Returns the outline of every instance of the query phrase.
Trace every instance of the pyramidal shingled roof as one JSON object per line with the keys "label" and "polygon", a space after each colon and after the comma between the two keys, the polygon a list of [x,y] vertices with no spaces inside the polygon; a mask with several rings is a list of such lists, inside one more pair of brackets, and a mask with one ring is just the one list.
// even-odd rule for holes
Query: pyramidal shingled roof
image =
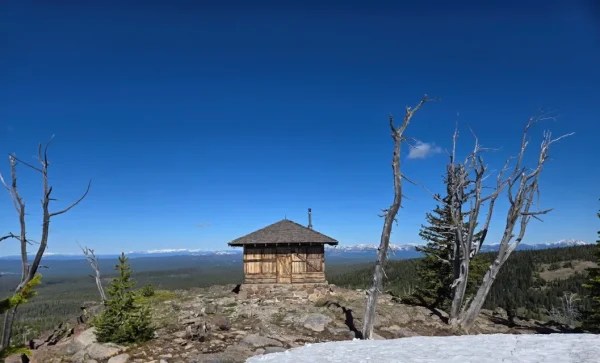
{"label": "pyramidal shingled roof", "polygon": [[236,239],[228,243],[229,246],[242,246],[250,244],[267,244],[290,243],[319,243],[333,245],[337,245],[338,241],[314,230],[301,225],[290,220],[285,219],[258,230],[242,237]]}

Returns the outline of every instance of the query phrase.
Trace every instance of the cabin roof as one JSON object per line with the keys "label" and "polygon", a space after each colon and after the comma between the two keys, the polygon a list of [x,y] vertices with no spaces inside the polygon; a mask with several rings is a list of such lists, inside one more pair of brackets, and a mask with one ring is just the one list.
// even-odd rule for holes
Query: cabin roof
{"label": "cabin roof", "polygon": [[229,246],[241,246],[255,244],[278,244],[282,243],[289,244],[316,243],[333,245],[337,245],[338,241],[319,232],[301,225],[290,220],[285,219],[270,225],[244,236],[238,238],[228,243]]}

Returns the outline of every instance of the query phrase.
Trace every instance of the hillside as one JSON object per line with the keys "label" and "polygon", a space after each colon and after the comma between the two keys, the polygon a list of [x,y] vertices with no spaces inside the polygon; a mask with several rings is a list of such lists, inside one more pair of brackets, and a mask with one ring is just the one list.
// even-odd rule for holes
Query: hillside
{"label": "hillside", "polygon": [[[575,293],[581,298],[578,302],[580,309],[587,309],[589,302],[584,296],[582,285],[586,276],[585,268],[596,265],[592,263],[594,246],[582,246],[536,250],[515,251],[502,269],[493,285],[484,307],[493,310],[499,307],[512,312],[516,315],[543,320],[549,320],[547,312],[553,308],[562,306],[560,300],[565,292]],[[417,282],[416,273],[417,259],[398,261],[390,261],[385,269],[389,279],[385,281],[385,289],[399,298],[409,295],[413,292]],[[352,288],[366,288],[372,279],[372,269],[370,264],[364,264],[350,272],[330,275],[329,281],[337,285]],[[485,253],[479,257],[490,263],[494,257],[494,253]]]}
{"label": "hillside", "polygon": [[[592,246],[579,246],[560,249],[517,251],[509,260],[492,289],[485,308],[492,310],[501,307],[506,310],[515,309],[515,315],[544,320],[546,311],[554,306],[559,306],[559,300],[565,290],[580,294],[585,272],[581,267],[590,265]],[[15,339],[25,342],[47,330],[53,328],[66,318],[79,315],[81,304],[87,301],[98,301],[98,295],[93,281],[89,276],[89,267],[83,259],[62,259],[50,258],[43,263],[48,267],[42,271],[44,276],[42,284],[38,289],[39,295],[20,308],[15,328]],[[138,288],[150,283],[159,289],[168,290],[188,289],[221,284],[236,284],[242,281],[241,260],[239,254],[206,256],[190,255],[139,257],[130,259]],[[374,253],[366,254],[364,250],[359,253],[355,252],[327,256],[326,273],[328,281],[339,286],[355,289],[364,289],[371,280],[370,266],[373,260]],[[386,269],[389,279],[386,283],[386,289],[396,296],[404,296],[414,291],[416,259],[391,261]],[[17,275],[8,274],[0,277],[0,290],[6,297],[16,285]],[[103,258],[100,262],[106,285],[111,278],[115,260]],[[4,260],[3,271],[18,266],[13,266]],[[588,301],[582,299],[580,307],[585,308]],[[483,254],[484,258],[492,258],[492,254]]]}
{"label": "hillside", "polygon": [[[85,362],[88,358],[104,363],[112,356],[120,354],[123,361],[140,363],[162,360],[169,362],[242,362],[249,357],[320,342],[351,340],[361,336],[359,331],[364,310],[364,292],[327,285],[287,285],[254,286],[217,285],[209,287],[158,293],[147,301],[153,312],[154,323],[158,328],[155,339],[148,342],[127,347],[96,343],[92,331],[85,325],[74,321],[35,341],[34,362]],[[401,304],[391,295],[384,293],[379,302],[375,327],[377,338],[392,339],[402,337],[441,335],[446,336],[456,334],[443,320],[443,316],[439,316],[426,308]],[[558,332],[559,328],[528,321],[513,326],[486,310],[475,324],[474,333],[507,333],[514,334],[544,332]]]}

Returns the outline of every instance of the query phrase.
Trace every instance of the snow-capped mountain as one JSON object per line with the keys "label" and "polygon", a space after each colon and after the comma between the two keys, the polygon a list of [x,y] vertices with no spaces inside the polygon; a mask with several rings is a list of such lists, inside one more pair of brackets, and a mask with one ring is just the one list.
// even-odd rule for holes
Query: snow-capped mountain
{"label": "snow-capped mountain", "polygon": [[[532,244],[522,243],[518,246],[517,250],[537,250],[553,248],[573,247],[578,246],[582,246],[592,244],[583,240],[569,239],[564,239],[554,242],[536,243]],[[482,247],[482,252],[490,252],[498,250],[500,244],[494,244],[488,245],[484,244]]]}
{"label": "snow-capped mountain", "polygon": [[[143,251],[132,251],[125,253],[129,258],[150,257],[193,256],[198,256],[209,257],[211,256],[234,257],[242,255],[242,249],[238,248],[234,248],[226,250],[206,250],[196,249],[172,248],[170,249],[155,249]],[[325,246],[325,251],[328,256],[335,258],[349,258],[354,259],[364,256],[374,256],[378,248],[378,244],[372,243],[361,243],[352,245]],[[592,244],[585,241],[573,239],[564,239],[554,242],[539,243],[531,244],[521,243],[516,250],[535,250],[565,247],[582,246]],[[396,259],[419,257],[421,254],[417,250],[418,244],[391,244],[389,248],[391,258]],[[66,254],[47,252],[44,257],[47,260],[59,260],[84,259],[83,255],[78,253]],[[482,252],[489,252],[498,251],[499,245],[497,244],[484,244],[482,247]],[[98,258],[116,258],[119,254],[98,254]],[[0,256],[0,259],[5,260],[20,259],[20,256],[15,255],[13,256]]]}
{"label": "snow-capped mountain", "polygon": [[[361,244],[349,245],[326,246],[326,252],[330,255],[341,255],[366,254],[375,253],[378,248],[378,244],[370,243],[359,243]],[[516,250],[537,250],[553,248],[571,247],[589,245],[587,241],[572,239],[565,239],[554,242],[538,243],[527,244],[522,242]],[[420,255],[416,248],[423,245],[415,244],[390,244],[389,250],[393,258],[405,258],[416,257]],[[499,244],[484,244],[482,247],[482,252],[492,252],[499,250]]]}
{"label": "snow-capped mountain", "polygon": [[[326,246],[326,251],[333,252],[363,252],[377,250],[379,245],[367,243],[360,243],[362,244],[348,245]],[[418,245],[414,244],[390,244],[389,250],[393,252],[398,251],[414,251]]]}
{"label": "snow-capped mountain", "polygon": [[166,256],[210,256],[214,255],[217,256],[238,255],[242,253],[242,249],[220,250],[214,250],[188,249],[153,249],[155,250],[139,251],[131,251],[127,253],[127,256],[131,258],[139,257]]}

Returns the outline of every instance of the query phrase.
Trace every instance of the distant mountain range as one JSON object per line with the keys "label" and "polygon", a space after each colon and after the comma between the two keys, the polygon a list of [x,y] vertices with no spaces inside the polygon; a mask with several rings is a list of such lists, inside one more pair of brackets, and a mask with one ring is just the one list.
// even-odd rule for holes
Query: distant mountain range
{"label": "distant mountain range", "polygon": [[[571,247],[591,244],[585,241],[572,239],[565,239],[554,242],[530,244],[522,243],[518,246],[517,250],[536,250],[552,248]],[[328,246],[325,248],[331,253],[345,253],[360,252],[375,251],[378,249],[378,245],[374,244],[364,243],[363,244],[349,245],[348,246],[342,245],[332,247]],[[393,253],[400,252],[416,251],[416,248],[424,245],[420,244],[390,244],[389,250]],[[487,252],[498,251],[500,244],[495,244],[489,245],[485,244],[481,247],[483,252]]]}
{"label": "distant mountain range", "polygon": [[[243,253],[241,248],[226,250],[217,250],[213,251],[196,249],[159,249],[143,251],[131,251],[125,254],[130,258],[155,257],[188,256],[200,256],[205,257],[216,256],[225,257],[229,256],[234,257],[240,256]],[[362,243],[353,245],[326,246],[326,254],[331,258],[340,259],[358,259],[362,257],[374,255],[378,248],[378,244],[368,243]],[[535,250],[566,247],[581,246],[591,244],[585,241],[572,239],[567,239],[554,242],[544,243],[528,244],[524,243],[520,244],[517,250]],[[391,244],[389,250],[393,259],[399,259],[419,257],[420,255],[416,248],[423,245],[415,244]],[[46,253],[45,260],[64,260],[83,259],[83,254],[60,254]],[[499,246],[497,243],[492,245],[483,245],[482,252],[492,252],[498,250]],[[119,254],[100,254],[98,258],[116,258]],[[20,256],[1,256],[0,260],[7,260],[20,259]]]}

